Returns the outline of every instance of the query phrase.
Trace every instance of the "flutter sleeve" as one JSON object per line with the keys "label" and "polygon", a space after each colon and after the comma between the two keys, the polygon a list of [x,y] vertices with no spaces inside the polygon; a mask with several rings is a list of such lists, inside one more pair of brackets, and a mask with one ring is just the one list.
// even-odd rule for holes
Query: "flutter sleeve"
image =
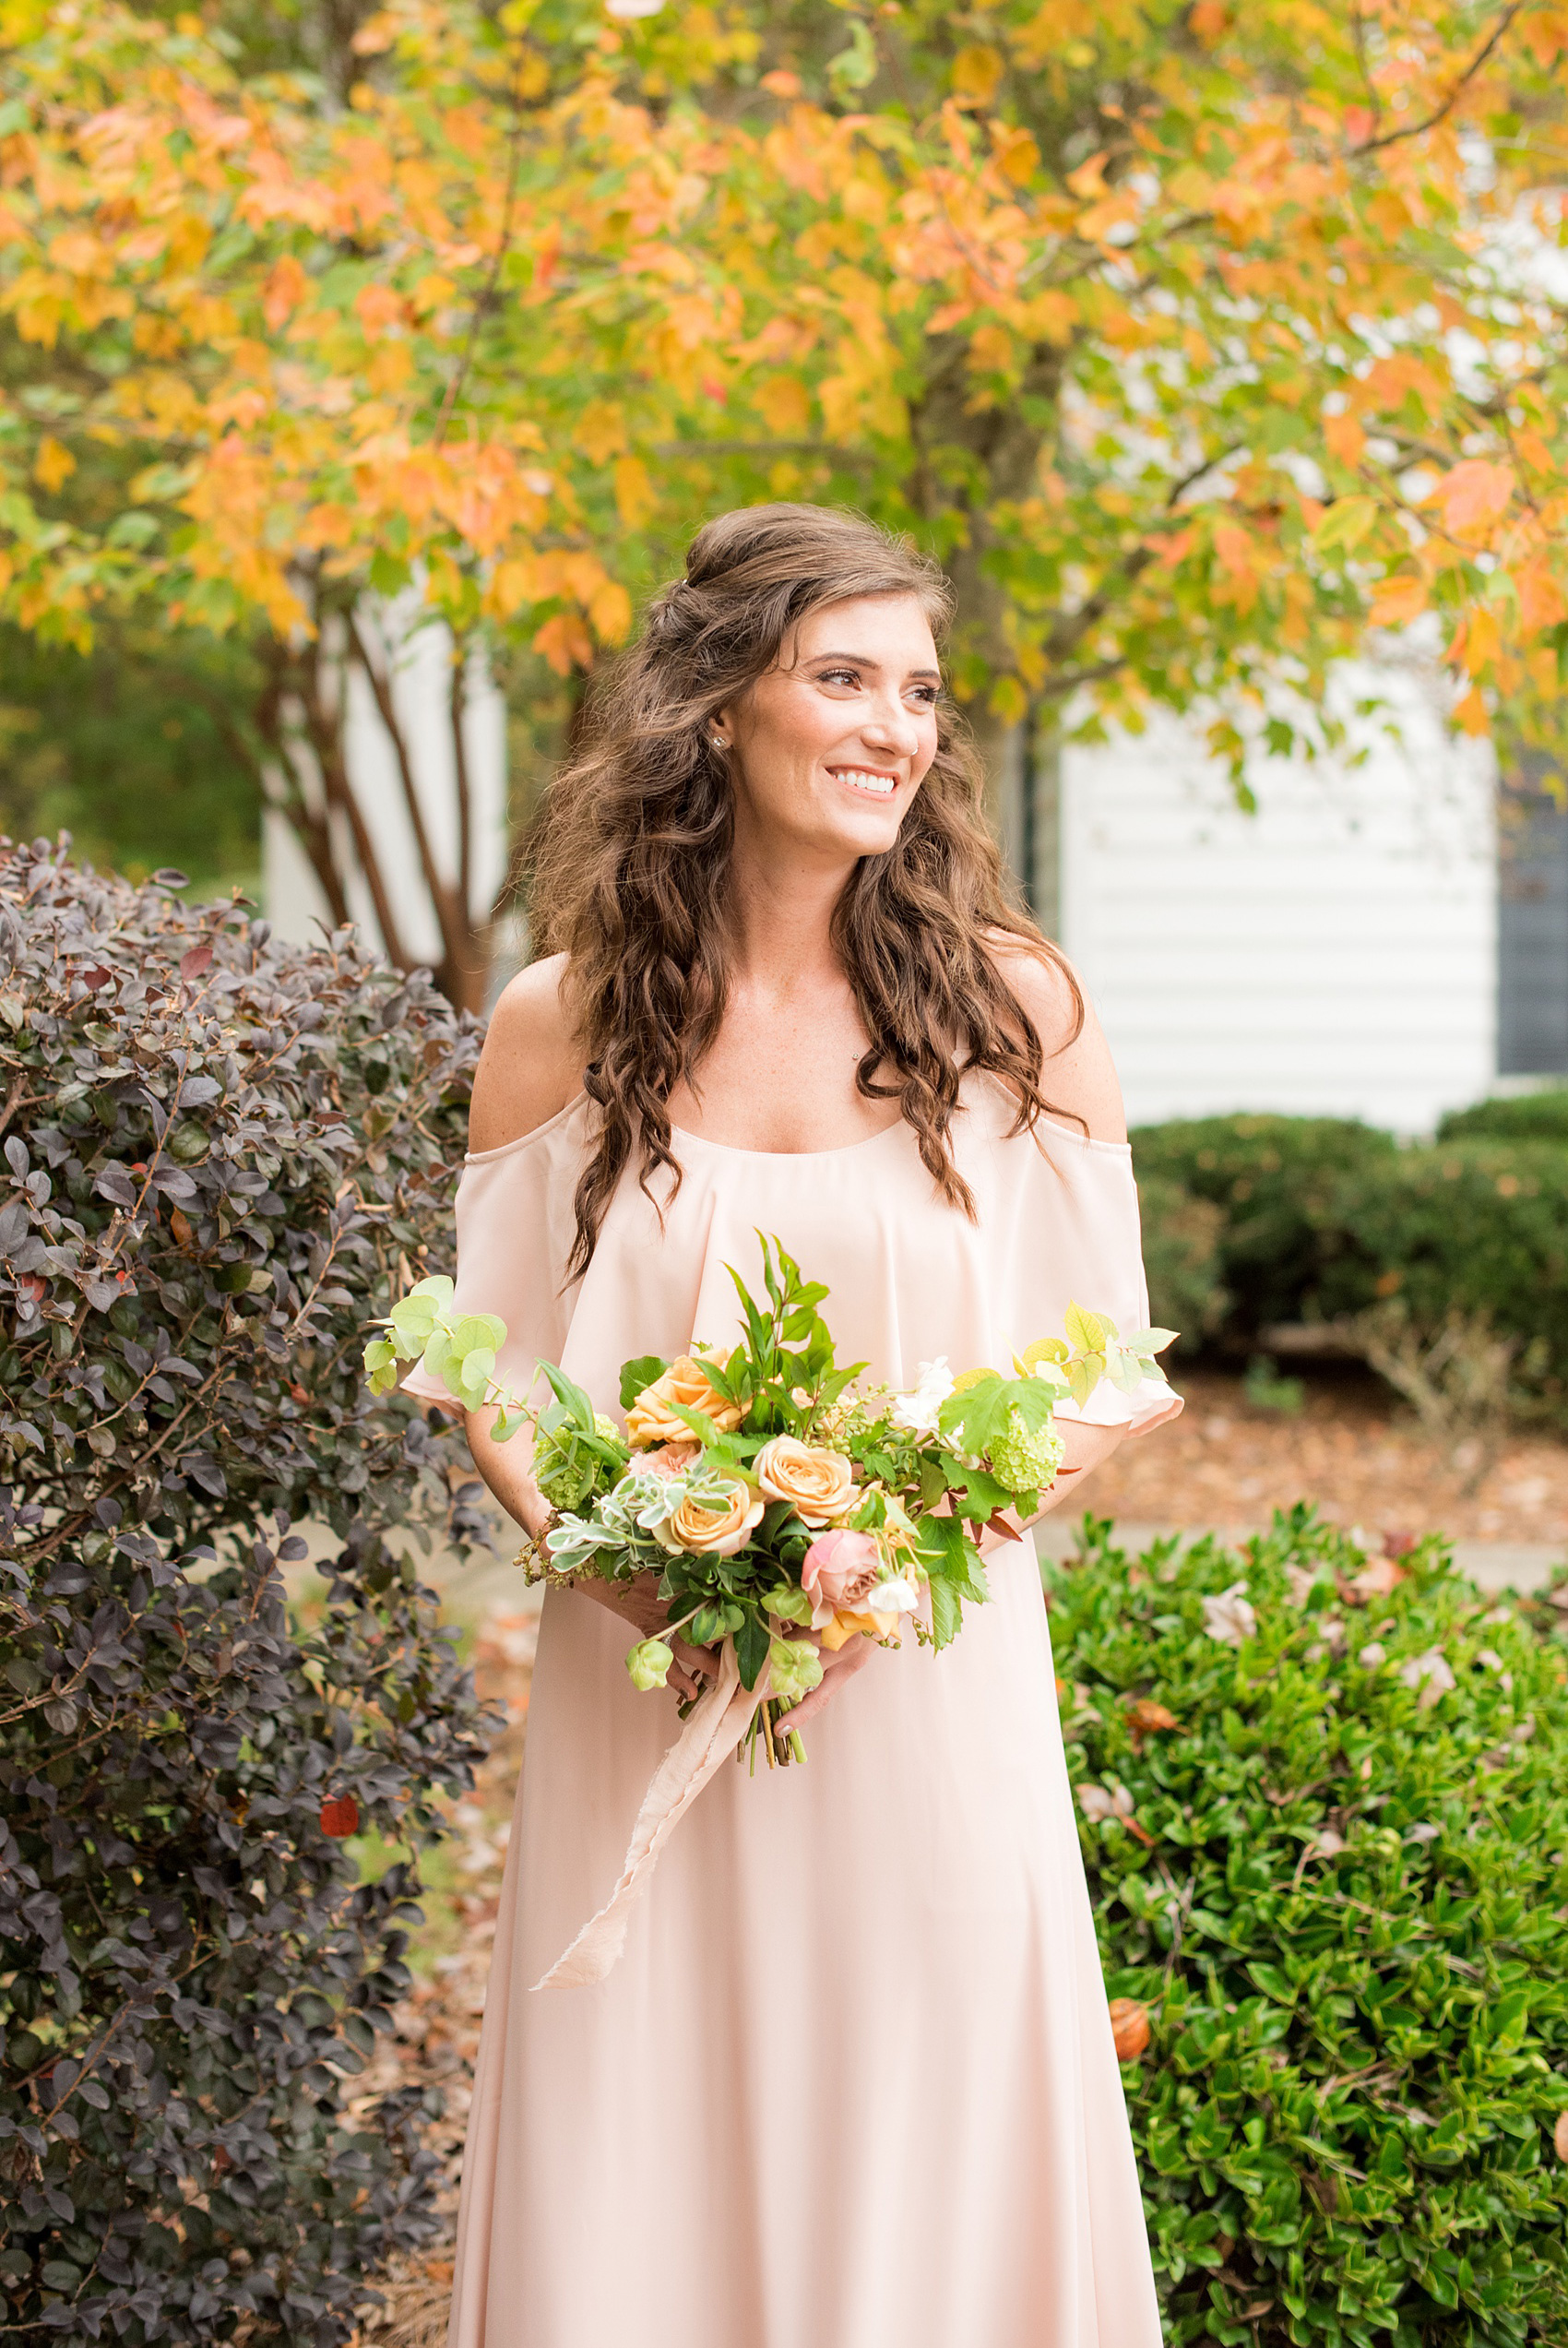
{"label": "flutter sleeve", "polygon": [[[1017,1135],[1001,1153],[1007,1168],[999,1218],[1007,1254],[1003,1290],[1007,1341],[1018,1353],[1033,1340],[1061,1336],[1071,1302],[1111,1322],[1123,1340],[1149,1327],[1148,1293],[1142,1258],[1139,1205],[1129,1145],[1087,1138],[1043,1118],[1033,1135]],[[1131,1434],[1143,1434],[1180,1412],[1182,1403],[1163,1375],[1145,1377],[1131,1394],[1104,1378],[1082,1410],[1069,1400],[1059,1406],[1057,1415],[1098,1424],[1126,1424]]]}
{"label": "flutter sleeve", "polygon": [[[572,1202],[581,1155],[581,1101],[516,1142],[467,1157],[456,1200],[457,1265],[455,1307],[460,1312],[497,1314],[506,1324],[507,1338],[497,1357],[497,1377],[521,1396],[532,1383],[538,1360],[561,1361],[577,1293],[566,1287],[566,1265],[575,1228]],[[401,1390],[455,1412],[458,1407],[442,1384],[417,1367],[401,1381]]]}

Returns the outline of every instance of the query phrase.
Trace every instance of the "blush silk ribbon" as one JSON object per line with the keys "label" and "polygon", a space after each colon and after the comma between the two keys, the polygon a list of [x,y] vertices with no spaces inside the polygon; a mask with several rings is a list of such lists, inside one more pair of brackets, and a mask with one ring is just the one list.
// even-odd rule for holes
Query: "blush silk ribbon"
{"label": "blush silk ribbon", "polygon": [[699,1699],[652,1778],[635,1823],[621,1875],[606,1904],[588,1921],[533,1988],[587,1985],[605,1979],[623,1953],[632,1907],[652,1876],[663,1846],[678,1822],[745,1733],[755,1709],[766,1698],[768,1676],[766,1669],[752,1691],[742,1687],[732,1641],[726,1639],[715,1682]]}

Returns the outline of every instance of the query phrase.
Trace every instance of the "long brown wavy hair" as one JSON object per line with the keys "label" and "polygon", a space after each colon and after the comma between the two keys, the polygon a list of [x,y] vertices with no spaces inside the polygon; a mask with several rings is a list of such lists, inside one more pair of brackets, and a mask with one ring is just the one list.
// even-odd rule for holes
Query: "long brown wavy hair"
{"label": "long brown wavy hair", "polygon": [[[677,1082],[691,1081],[719,1031],[726,1008],[732,804],[726,758],[713,746],[711,718],[788,655],[790,636],[803,615],[819,606],[873,595],[914,595],[941,643],[952,615],[951,590],[938,566],[859,514],[780,503],[732,511],[707,523],[690,544],[684,575],[653,599],[640,638],[590,696],[580,742],[552,784],[527,854],[531,938],[539,954],[565,951],[587,1067],[585,1087],[601,1114],[598,1143],[576,1192],[576,1234],[568,1276],[587,1269],[606,1209],[636,1149],[644,1191],[661,1166],[680,1184],[667,1103]],[[947,1201],[974,1217],[974,1198],[955,1163],[949,1134],[967,1069],[990,1071],[1017,1097],[1016,1133],[1044,1114],[1041,1037],[995,962],[987,942],[1000,933],[1062,968],[1082,1025],[1082,995],[1058,951],[1010,900],[1002,860],[983,817],[983,772],[956,711],[943,697],[936,755],[889,852],[859,860],[836,907],[831,934],[871,1043],[857,1067],[857,1090],[868,1099],[897,1099],[926,1167]]]}

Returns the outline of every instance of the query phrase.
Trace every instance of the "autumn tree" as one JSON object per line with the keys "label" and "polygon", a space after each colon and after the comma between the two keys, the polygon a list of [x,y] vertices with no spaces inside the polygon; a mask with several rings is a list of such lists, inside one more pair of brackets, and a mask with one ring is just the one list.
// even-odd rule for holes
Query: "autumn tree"
{"label": "autumn tree", "polygon": [[[933,547],[958,590],[954,680],[992,766],[1028,709],[1077,732],[1139,722],[1151,704],[1200,710],[1238,771],[1250,726],[1278,748],[1319,738],[1329,669],[1375,629],[1425,625],[1455,672],[1461,723],[1549,724],[1562,641],[1562,311],[1540,257],[1561,235],[1562,6],[1127,0],[671,8],[632,20],[573,1],[511,0],[496,13],[410,0],[352,24],[333,72],[107,7],[70,16],[11,0],[0,163],[0,313],[9,323],[5,610],[24,626],[81,641],[117,598],[151,599],[176,624],[250,636],[270,684],[246,722],[329,897],[373,852],[341,753],[345,676],[354,668],[386,706],[385,599],[412,596],[451,633],[458,711],[470,648],[520,643],[573,676],[626,633],[635,600],[714,506],[773,495],[852,500]],[[444,984],[471,1001],[483,968],[483,915],[425,840],[420,854],[444,939]]]}

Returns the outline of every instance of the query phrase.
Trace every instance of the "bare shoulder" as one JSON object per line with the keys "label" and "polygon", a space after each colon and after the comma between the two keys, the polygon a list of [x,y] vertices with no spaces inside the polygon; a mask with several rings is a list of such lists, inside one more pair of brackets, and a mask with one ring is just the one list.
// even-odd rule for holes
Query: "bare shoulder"
{"label": "bare shoulder", "polygon": [[506,985],[491,1018],[476,1076],[469,1119],[469,1148],[475,1150],[493,1150],[526,1136],[557,1114],[581,1090],[582,1066],[571,1008],[566,956],[558,955],[529,964]]}
{"label": "bare shoulder", "polygon": [[[1045,1050],[1040,1089],[1061,1120],[1098,1140],[1123,1141],[1127,1128],[1120,1085],[1107,1043],[1086,989],[1064,957],[1047,957],[1015,939],[994,935],[989,942],[994,963],[1039,1031]],[[1079,1026],[1075,986],[1082,1002],[1082,1020]]]}

